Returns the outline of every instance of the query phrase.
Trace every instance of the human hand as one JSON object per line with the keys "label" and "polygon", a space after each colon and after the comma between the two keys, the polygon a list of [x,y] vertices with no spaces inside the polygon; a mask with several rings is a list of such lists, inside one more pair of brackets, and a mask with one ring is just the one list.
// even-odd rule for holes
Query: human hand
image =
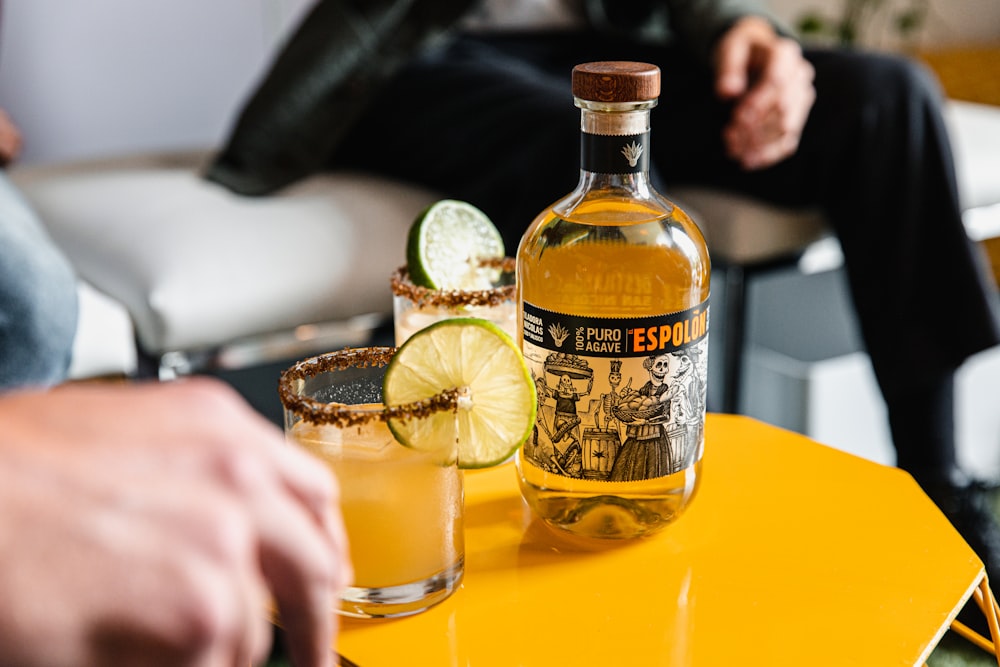
{"label": "human hand", "polygon": [[172,383],[134,386],[66,386],[44,393],[11,394],[0,398],[0,595],[0,664],[55,667],[74,665],[246,665],[266,657],[271,635],[266,610],[270,594],[278,605],[294,663],[303,666],[331,666],[336,594],[351,578],[343,525],[336,508],[337,488],[327,469],[298,448],[286,445],[280,433],[220,383],[205,379],[187,379]]}
{"label": "human hand", "polygon": [[0,166],[8,164],[16,159],[20,153],[22,142],[22,138],[19,130],[5,111],[0,108]]}
{"label": "human hand", "polygon": [[715,49],[716,91],[721,98],[735,102],[729,124],[724,128],[723,135],[728,154],[746,169],[758,169],[771,166],[791,155],[797,150],[801,134],[815,98],[813,83],[815,73],[811,64],[803,58],[800,46],[794,40],[778,35],[767,21],[758,17],[745,17],[734,24],[720,39]]}

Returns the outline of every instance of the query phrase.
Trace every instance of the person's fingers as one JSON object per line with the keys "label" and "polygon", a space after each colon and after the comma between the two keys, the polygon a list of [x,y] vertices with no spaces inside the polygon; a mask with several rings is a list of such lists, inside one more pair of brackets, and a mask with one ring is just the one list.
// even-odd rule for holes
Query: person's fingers
{"label": "person's fingers", "polygon": [[[297,665],[330,665],[336,594],[351,576],[335,481],[323,465],[284,441],[280,430],[265,421],[220,382],[186,381],[164,385],[134,385],[128,388],[70,387],[51,391],[43,406],[32,394],[10,395],[2,406],[10,441],[0,452],[6,469],[41,501],[70,494],[77,501],[68,509],[50,501],[47,519],[60,527],[49,534],[26,531],[37,543],[23,542],[17,572],[36,570],[34,580],[48,582],[67,601],[61,614],[24,612],[56,634],[68,624],[77,642],[62,653],[77,656],[140,656],[142,664],[244,664],[264,656],[270,641],[266,602],[270,587],[288,628]],[[114,659],[79,659],[58,664],[117,664]],[[65,564],[67,557],[87,578],[50,563]],[[24,514],[20,525],[29,526],[32,518]]]}
{"label": "person's fingers", "polygon": [[[225,440],[229,446],[220,446],[219,461],[226,476],[246,493],[252,493],[261,473],[248,450],[274,469],[288,490],[314,514],[317,522],[327,528],[335,527],[336,523],[329,520],[338,500],[337,486],[328,467],[303,449],[286,442],[281,430],[258,414],[228,387],[197,381],[185,380],[190,383],[189,390],[203,395],[198,401],[205,420],[213,422],[220,431],[215,437]],[[240,456],[230,456],[230,449],[234,444],[243,450]],[[332,534],[330,539],[339,540],[340,535]]]}
{"label": "person's fingers", "polygon": [[742,133],[737,129],[727,130],[726,139],[730,157],[735,160],[745,169],[757,169],[772,165],[793,154],[797,149],[800,137],[799,131],[786,131],[778,114],[774,114],[752,130]]}
{"label": "person's fingers", "polygon": [[328,665],[332,659],[331,649],[334,636],[336,599],[349,574],[349,562],[317,527],[314,520],[299,504],[282,492],[257,495],[255,511],[261,531],[260,557],[262,570],[278,607],[282,625],[289,642],[289,649],[297,665]]}
{"label": "person's fingers", "polygon": [[743,137],[742,154],[759,150],[767,145],[780,141],[786,136],[797,133],[785,111],[776,101],[774,105],[758,116],[754,116],[754,121],[747,123],[741,123],[737,126],[746,129]]}
{"label": "person's fingers", "polygon": [[[260,626],[267,612],[262,591],[266,583],[277,603],[298,665],[326,665],[331,659],[336,594],[351,578],[346,535],[337,505],[337,485],[330,471],[314,458],[285,440],[279,429],[256,413],[229,387],[207,379],[189,379],[170,384],[134,387],[128,395],[105,391],[64,393],[62,398],[82,410],[80,401],[106,404],[108,400],[121,400],[124,417],[111,439],[101,437],[95,451],[81,463],[92,476],[110,483],[110,475],[151,476],[157,473],[185,486],[185,493],[199,485],[207,489],[206,496],[219,495],[203,511],[229,503],[240,509],[242,519],[230,521],[232,531],[241,523],[253,538],[252,546],[222,535],[217,539],[205,530],[183,536],[188,548],[201,549],[229,567],[228,588],[215,579],[218,608],[205,609],[205,636],[221,635],[217,646],[205,649],[253,657],[260,655],[267,634]],[[59,426],[67,433],[73,428],[103,432],[95,423],[79,424],[79,416]],[[238,560],[249,552],[251,561]],[[222,531],[221,519],[213,522]]]}
{"label": "person's fingers", "polygon": [[766,83],[762,92],[764,101],[758,106],[767,109],[776,109],[785,124],[796,130],[800,129],[815,97],[813,85],[815,71],[811,63],[803,58],[800,45],[789,39],[781,39],[771,53],[761,81]]}
{"label": "person's fingers", "polygon": [[773,165],[790,156],[797,150],[798,142],[796,138],[788,136],[779,138],[756,149],[746,152],[741,156],[740,163],[743,168],[749,170],[761,169]]}
{"label": "person's fingers", "polygon": [[746,91],[748,84],[748,72],[752,43],[739,32],[723,37],[716,52],[716,63],[715,84],[716,94],[723,99],[735,99]]}
{"label": "person's fingers", "polygon": [[241,594],[243,607],[245,611],[242,636],[237,637],[237,646],[234,652],[237,657],[233,664],[240,665],[252,665],[261,664],[269,652],[272,640],[272,632],[271,623],[267,613],[267,605],[270,598],[267,587],[259,568],[259,564],[255,558],[251,566],[245,571],[243,577],[236,581],[237,593]]}
{"label": "person's fingers", "polygon": [[349,583],[351,574],[345,531],[337,505],[338,491],[331,471],[315,458],[285,440],[280,430],[255,413],[234,393],[210,384],[192,383],[186,390],[195,394],[199,418],[226,426],[210,437],[216,450],[209,463],[212,475],[242,501],[258,534],[257,556],[263,577],[277,605],[296,665],[324,665],[329,663],[334,632],[335,601],[340,589]]}
{"label": "person's fingers", "polygon": [[[243,414],[240,419],[231,419],[229,436],[242,444],[236,456],[226,448],[221,448],[212,464],[218,478],[242,500],[259,535],[258,555],[263,576],[277,605],[296,665],[325,665],[332,659],[330,651],[334,635],[335,600],[341,589],[348,584],[351,576],[345,529],[337,506],[338,494],[334,476],[319,460],[286,441],[274,426]],[[216,405],[220,414],[233,409],[242,413],[243,405]]]}
{"label": "person's fingers", "polygon": [[[263,540],[260,510],[250,507],[245,496],[209,478],[184,480],[184,494],[175,493],[180,479],[172,475],[167,479],[149,479],[140,484],[148,492],[141,495],[133,493],[115,499],[124,504],[141,530],[134,531],[136,547],[148,555],[143,559],[146,563],[159,562],[152,574],[159,574],[146,585],[163,589],[157,597],[165,614],[159,612],[149,615],[147,629],[136,635],[151,637],[150,646],[175,646],[177,651],[185,651],[192,664],[246,665],[257,664],[266,657],[273,637],[267,608],[270,596],[262,562]],[[258,490],[264,500],[270,497],[277,486],[273,481]],[[126,601],[121,610],[126,613],[142,601]],[[285,536],[294,546],[298,537],[294,531]],[[296,506],[297,514],[306,515],[307,511]],[[168,657],[163,664],[178,664]],[[162,487],[172,485],[172,493]]]}
{"label": "person's fingers", "polygon": [[338,510],[339,504],[339,487],[332,470],[323,462],[299,446],[288,442],[280,439],[261,443],[262,450],[270,463],[274,466],[278,476],[291,494],[309,510],[317,524],[321,526],[330,542],[341,555],[347,555],[346,533]]}
{"label": "person's fingers", "polygon": [[812,66],[802,58],[800,47],[794,41],[787,39],[779,39],[766,46],[757,46],[754,50],[754,55],[751,67],[755,73],[751,86],[735,106],[733,116],[735,122],[745,124],[753,124],[761,121],[776,108],[787,107],[804,86],[811,86],[812,76]]}
{"label": "person's fingers", "polygon": [[[243,500],[228,493],[220,493],[213,487],[200,496],[207,500],[213,497],[212,509],[204,513],[205,518],[191,536],[193,546],[201,545],[190,557],[202,564],[191,568],[201,572],[200,595],[188,593],[187,598],[199,601],[190,612],[191,624],[195,629],[193,646],[200,646],[199,657],[207,665],[257,665],[267,656],[272,640],[272,631],[267,610],[269,595],[260,562],[258,528],[247,512]],[[192,508],[182,513],[190,523],[197,509]]]}
{"label": "person's fingers", "polygon": [[[207,665],[249,664],[249,660],[265,655],[270,642],[270,629],[266,622],[262,576],[259,570],[256,531],[241,500],[212,484],[170,476],[135,480],[146,492],[117,494],[101,501],[103,543],[91,553],[101,554],[87,571],[103,584],[87,606],[108,624],[103,636],[93,638],[94,664]],[[122,561],[143,564],[118,582],[104,555],[112,548]],[[176,492],[183,480],[184,493]]]}
{"label": "person's fingers", "polygon": [[[232,624],[232,634],[219,643],[242,658],[258,657],[269,644],[265,588],[269,588],[281,611],[282,621],[289,629],[290,649],[302,659],[296,664],[321,666],[328,659],[333,635],[334,595],[351,577],[344,529],[336,506],[337,488],[330,471],[315,459],[284,440],[281,431],[252,411],[236,394],[212,382],[188,381],[165,390],[175,400],[174,409],[185,406],[187,418],[198,425],[198,442],[179,442],[163,465],[174,475],[200,480],[208,487],[227,495],[239,506],[254,537],[253,545],[242,549],[252,554],[252,563],[236,566],[239,552],[219,552],[219,561],[232,563],[230,598],[242,591],[242,617]],[[184,431],[170,434],[172,438],[185,439]],[[210,542],[206,548],[220,548]]]}
{"label": "person's fingers", "polygon": [[774,164],[795,152],[809,112],[815,99],[815,91],[812,85],[814,74],[812,66],[802,58],[799,46],[790,40],[783,40],[782,46],[770,52],[767,60],[762,61],[763,69],[760,78],[734,108],[732,121],[724,130],[723,136],[729,156],[748,169],[756,169]]}
{"label": "person's fingers", "polygon": [[750,137],[738,159],[745,169],[757,169],[772,165],[794,154],[797,150],[812,98],[808,97],[810,101],[804,104],[797,102],[789,108],[777,108],[761,123],[757,134]]}
{"label": "person's fingers", "polygon": [[778,92],[772,84],[764,83],[758,85],[740,101],[733,111],[732,120],[723,131],[724,138],[729,156],[740,162],[750,152],[759,150],[763,144],[776,140],[780,134],[780,120],[775,106],[778,98]]}
{"label": "person's fingers", "polygon": [[[296,519],[292,526],[299,527],[303,533],[308,529],[316,531],[325,546],[343,566],[333,571],[333,586],[339,589],[347,585],[352,575],[349,562],[346,532],[339,509],[339,488],[331,469],[317,458],[298,446],[288,442],[268,423],[255,424],[250,419],[238,435],[239,440],[246,449],[245,455],[233,457],[223,454],[216,463],[219,474],[253,507],[257,518],[261,522],[281,511]],[[262,524],[265,538],[282,527],[280,523]],[[269,494],[273,494],[274,506],[270,507],[260,501]]]}

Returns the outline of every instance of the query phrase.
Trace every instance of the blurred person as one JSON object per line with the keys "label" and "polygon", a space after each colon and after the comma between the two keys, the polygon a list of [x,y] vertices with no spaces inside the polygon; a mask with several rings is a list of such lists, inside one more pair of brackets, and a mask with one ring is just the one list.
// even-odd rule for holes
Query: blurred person
{"label": "blurred person", "polygon": [[[49,386],[63,381],[68,373],[77,322],[77,302],[76,277],[70,264],[55,245],[32,209],[4,172],[0,170],[0,390],[28,385]],[[0,166],[5,167],[18,158],[22,139],[17,127],[8,115],[0,108]]]}
{"label": "blurred person", "polygon": [[570,70],[580,62],[630,59],[659,65],[663,74],[662,95],[652,114],[651,179],[668,197],[670,184],[696,184],[742,193],[779,205],[820,208],[839,239],[861,332],[886,404],[898,465],[912,474],[981,557],[992,580],[1000,576],[1000,534],[982,486],[959,469],[955,447],[954,374],[967,358],[1000,342],[992,301],[996,289],[962,223],[953,163],[936,81],[911,59],[889,54],[802,47],[787,28],[752,0],[580,0],[395,1],[319,0],[291,37],[241,111],[228,141],[206,176],[244,195],[264,195],[321,169],[344,167],[365,170],[423,185],[446,196],[471,201],[491,216],[512,249],[537,213],[576,186],[580,114],[571,101]]}
{"label": "blurred person", "polygon": [[336,505],[337,487],[327,468],[298,448],[287,446],[280,431],[250,409],[234,392],[215,380],[187,379],[168,384],[122,385],[66,385],[45,391],[10,392],[0,396],[0,594],[0,664],[33,667],[136,664],[173,666],[248,665],[265,659],[270,642],[269,599],[279,611],[290,656],[299,667],[333,665],[336,597],[351,576],[344,530]]}

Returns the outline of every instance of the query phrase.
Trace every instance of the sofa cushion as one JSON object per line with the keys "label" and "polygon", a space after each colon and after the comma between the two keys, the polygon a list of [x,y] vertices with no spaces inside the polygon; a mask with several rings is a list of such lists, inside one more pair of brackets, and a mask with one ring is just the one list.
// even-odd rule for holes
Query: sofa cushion
{"label": "sofa cushion", "polygon": [[830,234],[822,215],[816,211],[775,206],[743,195],[697,186],[678,186],[666,191],[668,198],[674,199],[698,224],[704,234],[714,262],[725,264],[754,265],[798,254],[809,245]]}
{"label": "sofa cushion", "polygon": [[79,310],[77,330],[74,338],[69,377],[74,380],[104,376],[131,376],[137,372],[138,362],[135,346],[135,336],[130,315],[125,307],[116,300],[100,292],[84,281],[78,281],[77,287]]}
{"label": "sofa cushion", "polygon": [[1000,106],[957,101],[949,101],[944,108],[944,115],[951,139],[962,207],[966,210],[1000,203]]}
{"label": "sofa cushion", "polygon": [[390,273],[403,262],[406,233],[414,216],[435,197],[428,192],[354,172],[316,176],[266,198],[250,198],[237,195],[200,177],[204,154],[185,154],[24,169],[14,177],[83,278],[123,303],[131,314],[141,348],[148,353],[210,348],[245,337],[291,329],[301,324],[345,320],[366,313],[391,313]]}

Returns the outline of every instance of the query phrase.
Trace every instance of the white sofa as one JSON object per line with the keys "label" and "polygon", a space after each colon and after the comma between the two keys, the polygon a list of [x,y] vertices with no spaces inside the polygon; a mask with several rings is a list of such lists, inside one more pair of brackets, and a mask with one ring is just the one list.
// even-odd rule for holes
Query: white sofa
{"label": "white sofa", "polygon": [[361,341],[391,312],[389,276],[404,260],[406,232],[414,216],[435,197],[417,188],[360,174],[317,175],[270,198],[241,197],[199,177],[204,153],[156,154],[16,170],[13,177],[76,268],[83,288],[78,345],[74,351],[74,374],[154,374],[164,378],[210,366],[239,367]]}

